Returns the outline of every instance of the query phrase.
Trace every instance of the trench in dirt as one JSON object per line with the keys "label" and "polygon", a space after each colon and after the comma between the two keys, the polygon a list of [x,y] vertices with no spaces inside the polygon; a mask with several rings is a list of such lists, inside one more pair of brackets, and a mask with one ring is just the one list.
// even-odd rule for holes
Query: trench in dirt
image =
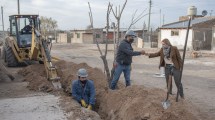
{"label": "trench in dirt", "polygon": [[[56,94],[61,96],[61,105],[64,111],[68,113],[68,120],[79,119],[83,120],[85,119],[100,120],[98,119],[109,120],[148,120],[146,119],[155,120],[196,120],[200,119],[196,110],[185,100],[181,100],[177,104],[175,101],[175,96],[170,96],[171,107],[166,110],[164,110],[160,102],[165,99],[166,92],[160,89],[154,88],[147,88],[143,86],[132,85],[132,86],[125,88],[123,86],[118,90],[109,90],[107,84],[104,73],[100,69],[89,67],[86,63],[76,64],[72,62],[59,61],[54,64],[57,66],[59,76],[61,77],[61,81],[63,89],[59,91],[55,90],[50,82],[46,80],[46,75],[45,70],[43,65],[32,65],[22,69],[18,73],[24,76],[25,80],[29,82],[28,87],[31,90],[42,91],[51,93]],[[89,75],[89,79],[93,80],[95,85],[96,91],[96,102],[95,111],[97,112],[87,110],[87,109],[81,107],[77,102],[73,100],[70,93],[72,80],[78,79],[77,78],[76,72],[81,68],[87,69]]]}

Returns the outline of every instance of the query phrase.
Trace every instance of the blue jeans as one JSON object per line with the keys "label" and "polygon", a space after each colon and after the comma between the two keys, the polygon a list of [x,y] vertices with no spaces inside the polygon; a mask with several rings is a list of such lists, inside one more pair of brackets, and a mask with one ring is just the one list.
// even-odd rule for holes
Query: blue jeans
{"label": "blue jeans", "polygon": [[130,79],[131,65],[122,65],[118,63],[117,62],[117,67],[115,68],[114,77],[113,75],[113,80],[111,82],[111,88],[113,91],[116,87],[118,81],[122,72],[124,73],[124,75],[126,86],[130,86]]}

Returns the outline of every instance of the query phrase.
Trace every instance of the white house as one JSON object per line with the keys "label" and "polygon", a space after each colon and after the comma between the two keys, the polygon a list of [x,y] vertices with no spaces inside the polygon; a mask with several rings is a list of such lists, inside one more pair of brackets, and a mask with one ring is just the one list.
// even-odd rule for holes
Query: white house
{"label": "white house", "polygon": [[84,29],[72,30],[70,31],[71,35],[71,43],[79,43],[92,44],[96,43],[94,39],[95,39],[99,42],[97,43],[102,43],[103,39],[103,29],[97,28],[95,29],[94,30],[95,34],[95,38],[93,38],[93,31],[90,29]]}
{"label": "white house", "polygon": [[57,42],[60,43],[67,43],[67,33],[59,33],[58,36]]}
{"label": "white house", "polygon": [[[213,17],[202,17],[200,18],[196,18],[192,20],[191,19],[191,23],[189,31],[187,46],[187,49],[192,49],[196,50],[200,49],[211,50],[212,48],[212,28],[215,24],[215,18]],[[172,45],[176,46],[180,49],[183,49],[185,42],[186,35],[187,31],[188,24],[188,20],[183,20],[185,21],[180,21],[164,25],[160,28],[160,39],[162,40],[165,38],[169,39],[172,44]]]}

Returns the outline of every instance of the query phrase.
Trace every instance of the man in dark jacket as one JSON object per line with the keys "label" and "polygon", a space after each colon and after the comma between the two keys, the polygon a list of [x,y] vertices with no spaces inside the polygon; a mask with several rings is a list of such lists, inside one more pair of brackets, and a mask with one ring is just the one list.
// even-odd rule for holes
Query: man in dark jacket
{"label": "man in dark jacket", "polygon": [[135,37],[136,37],[135,33],[131,30],[128,30],[126,33],[125,38],[120,44],[118,49],[116,58],[115,69],[113,78],[111,82],[111,86],[110,86],[113,91],[116,87],[118,81],[122,72],[124,73],[125,80],[126,84],[126,86],[130,86],[130,75],[132,59],[132,56],[137,56],[142,54],[143,56],[145,53],[145,51],[133,51],[133,49],[131,45],[133,42]]}
{"label": "man in dark jacket", "polygon": [[72,84],[72,95],[76,101],[77,100],[82,106],[83,107],[87,108],[91,110],[92,110],[92,109],[95,104],[95,91],[94,82],[92,80],[88,80],[87,77],[88,75],[86,70],[82,68],[78,70],[78,80],[74,80]]}

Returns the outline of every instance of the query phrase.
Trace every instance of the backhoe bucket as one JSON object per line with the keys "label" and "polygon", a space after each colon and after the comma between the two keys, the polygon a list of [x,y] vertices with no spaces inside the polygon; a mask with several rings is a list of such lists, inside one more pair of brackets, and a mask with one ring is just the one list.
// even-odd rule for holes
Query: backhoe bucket
{"label": "backhoe bucket", "polygon": [[62,87],[61,83],[59,82],[61,81],[52,81],[52,85],[53,85],[55,89],[61,89]]}
{"label": "backhoe bucket", "polygon": [[62,87],[60,80],[60,77],[58,77],[50,79],[52,83],[52,85],[53,85],[55,89],[61,89]]}

